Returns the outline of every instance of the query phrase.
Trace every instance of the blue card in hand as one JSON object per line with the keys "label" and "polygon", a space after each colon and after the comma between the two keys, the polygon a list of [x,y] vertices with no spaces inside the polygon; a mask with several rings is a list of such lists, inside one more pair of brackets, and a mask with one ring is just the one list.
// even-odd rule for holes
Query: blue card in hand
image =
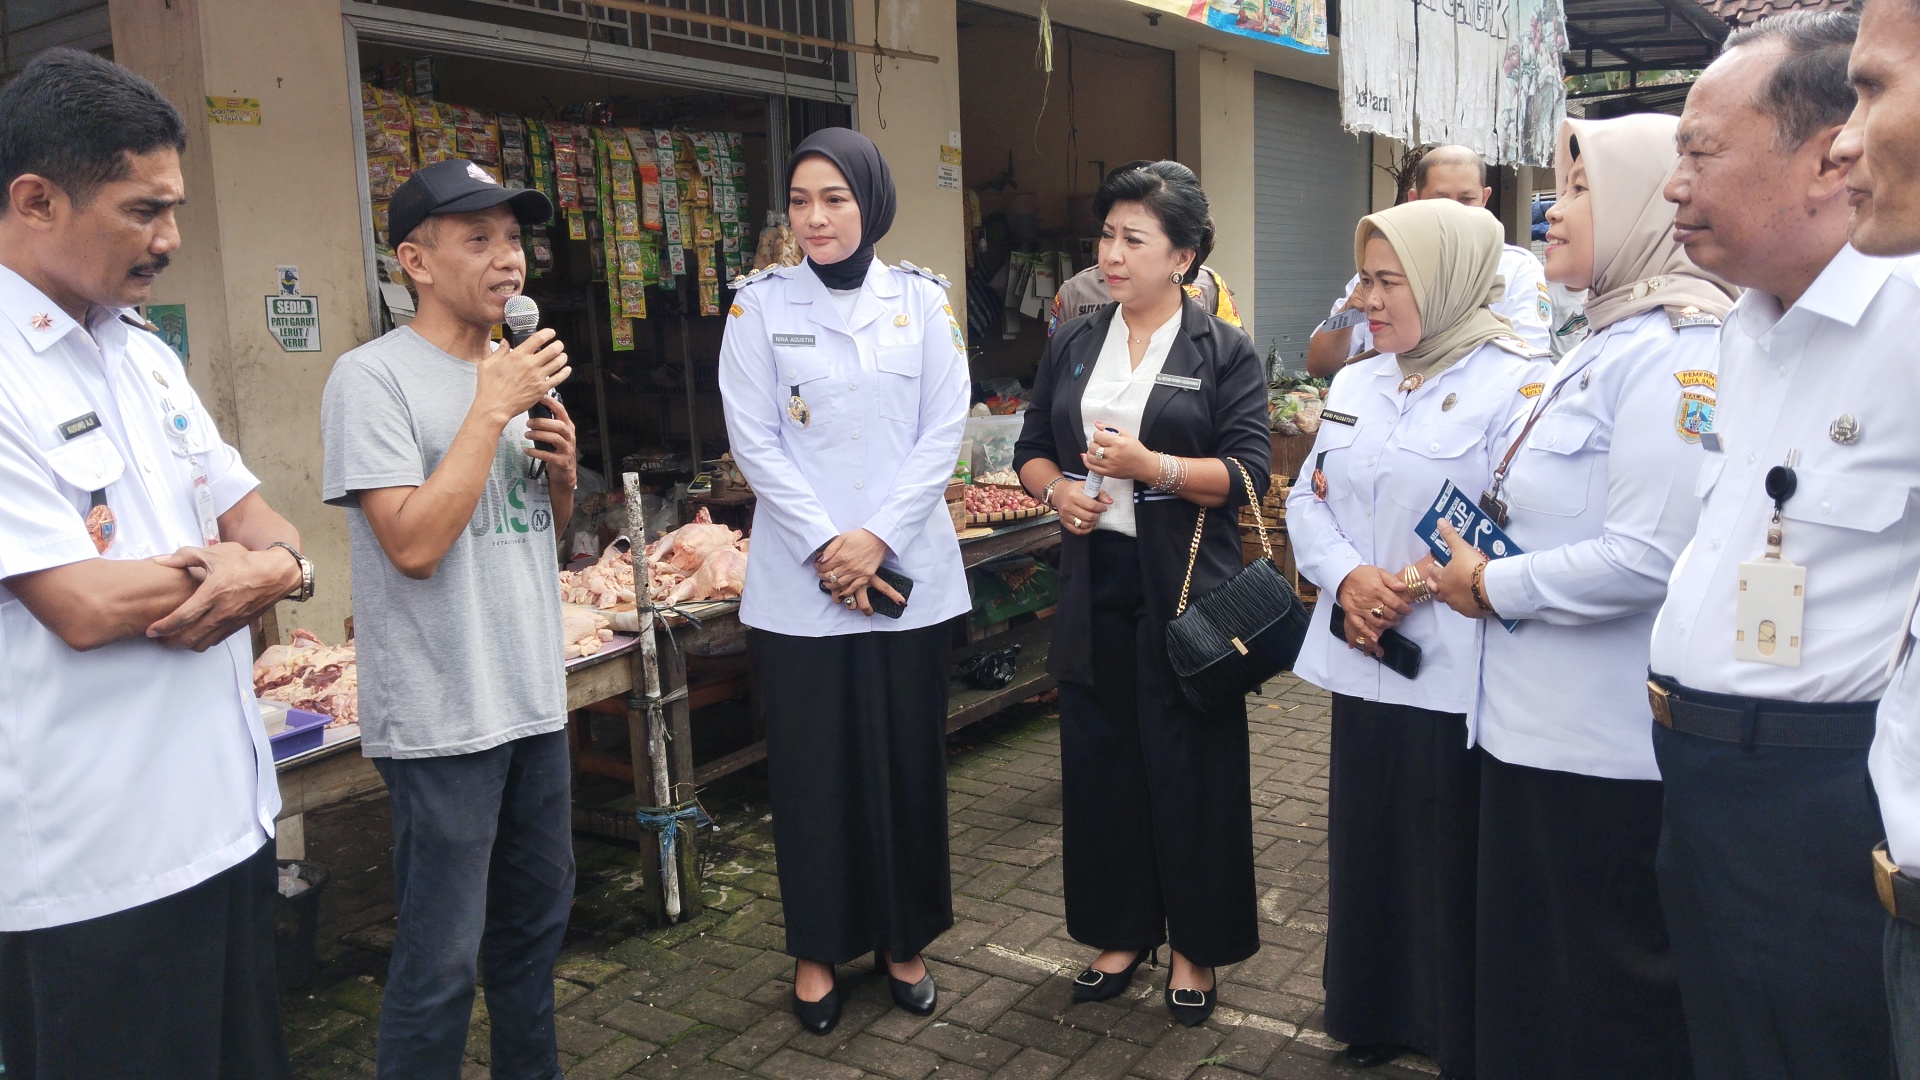
{"label": "blue card in hand", "polygon": [[[1445,565],[1451,557],[1446,544],[1440,534],[1439,526],[1442,521],[1450,523],[1457,533],[1492,559],[1520,554],[1521,550],[1486,513],[1451,482],[1447,480],[1416,526],[1417,532],[1429,547],[1438,561]],[[1515,620],[1500,619],[1501,624],[1511,633],[1520,624]]]}

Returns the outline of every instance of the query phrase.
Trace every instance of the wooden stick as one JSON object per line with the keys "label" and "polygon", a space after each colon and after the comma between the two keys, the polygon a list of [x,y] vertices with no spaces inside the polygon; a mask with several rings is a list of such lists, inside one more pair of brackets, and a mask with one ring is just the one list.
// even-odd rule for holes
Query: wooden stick
{"label": "wooden stick", "polygon": [[[657,703],[662,693],[653,612],[647,595],[644,514],[641,508],[639,473],[623,473],[623,483],[628,503],[629,531],[635,575],[636,592],[640,600],[638,629],[643,670],[644,698],[649,704],[647,712],[647,739],[650,762],[653,805],[670,808],[673,804],[666,749],[665,718]],[[666,917],[669,922],[677,921],[681,912],[681,889],[677,865],[662,873]],[[668,839],[663,833],[659,841],[664,845]]]}
{"label": "wooden stick", "polygon": [[685,10],[643,0],[588,0],[591,5],[677,21],[695,23],[800,45],[900,59],[914,60],[938,64],[940,59],[936,56],[847,41],[834,40],[769,28],[730,18]]}

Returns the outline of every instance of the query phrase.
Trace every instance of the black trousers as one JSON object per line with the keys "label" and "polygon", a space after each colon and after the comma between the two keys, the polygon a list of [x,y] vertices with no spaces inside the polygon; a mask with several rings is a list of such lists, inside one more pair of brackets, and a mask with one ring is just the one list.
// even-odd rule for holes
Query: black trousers
{"label": "black trousers", "polygon": [[282,1032],[274,950],[276,859],[271,841],[243,862],[182,892],[99,918],[40,930],[0,933],[0,1060],[5,1060],[5,1080],[276,1080],[290,1076]]}
{"label": "black trousers", "polygon": [[948,838],[945,733],[951,628],[944,624],[919,629],[810,638],[753,630],[748,639],[764,700],[773,829],[790,956],[837,965],[878,949],[901,961],[916,955],[953,924]]}
{"label": "black trousers", "polygon": [[1867,750],[1751,748],[1653,726],[1654,748],[1664,782],[1664,814],[1657,863],[1660,894],[1674,948],[1696,1073],[1703,1080],[1793,1080],[1835,1078],[1878,1080],[1891,1075],[1889,1016],[1881,963],[1886,914],[1877,900],[1868,852],[1885,836],[1867,769]]}
{"label": "black trousers", "polygon": [[1449,1073],[1470,1077],[1475,1072],[1475,910],[1480,781],[1480,753],[1467,747],[1465,716],[1333,695],[1328,839],[1330,880],[1327,952],[1323,969],[1326,1031],[1336,1039],[1356,1044],[1395,1043],[1425,1052]]}
{"label": "black trousers", "polygon": [[1693,1072],[1675,965],[1659,900],[1654,865],[1662,813],[1661,782],[1602,778],[1509,764],[1483,752],[1478,887],[1477,1080],[1619,1080],[1686,1080]]}
{"label": "black trousers", "polygon": [[1145,950],[1165,942],[1201,968],[1229,965],[1251,957],[1259,948],[1252,836],[1249,739],[1244,704],[1204,716],[1187,707],[1173,684],[1160,625],[1147,616],[1135,540],[1113,533],[1095,533],[1090,554],[1093,579],[1092,647],[1096,669],[1105,675],[1097,686],[1060,686],[1065,908],[1069,933],[1076,940],[1098,949]]}
{"label": "black trousers", "polygon": [[576,881],[571,830],[571,764],[564,730],[526,736],[480,751],[439,757],[374,760],[388,786],[393,822],[397,929],[380,1016],[376,1067],[380,1080],[455,1080],[462,1070],[478,977],[486,986],[490,1036],[490,1075],[497,1080],[551,1080],[559,1075],[552,971],[565,936]]}

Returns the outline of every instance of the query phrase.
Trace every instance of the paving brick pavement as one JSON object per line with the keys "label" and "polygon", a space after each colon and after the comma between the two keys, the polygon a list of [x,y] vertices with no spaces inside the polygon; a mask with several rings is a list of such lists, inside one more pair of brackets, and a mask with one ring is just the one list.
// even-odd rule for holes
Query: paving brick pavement
{"label": "paving brick pavement", "polygon": [[[1252,1076],[1296,1080],[1361,1076],[1333,1060],[1340,1046],[1320,1031],[1327,879],[1326,838],[1328,711],[1326,695],[1287,676],[1251,699],[1253,808],[1263,949],[1249,961],[1220,972],[1220,1008],[1206,1026],[1189,1030],[1169,1020],[1161,999],[1166,970],[1148,970],[1120,1000],[1074,1005],[1069,981],[1093,954],[1065,934],[1060,861],[1060,786],[1057,723],[1043,706],[1027,705],[956,735],[948,761],[955,926],[926,951],[941,992],[937,1015],[923,1019],[892,1008],[885,984],[862,962],[840,970],[847,1003],[842,1024],[824,1039],[801,1032],[788,1009],[793,964],[785,954],[764,780],[742,775],[705,795],[721,829],[703,835],[706,913],[669,929],[647,929],[638,913],[639,855],[632,849],[580,837],[578,893],[568,942],[556,974],[559,1046],[570,1080],[614,1078],[837,1080],[867,1076],[912,1080],[994,1076],[1040,1080],[1206,1080]],[[392,937],[390,825],[382,795],[309,816],[308,850],[335,873],[322,909],[322,968],[314,990],[286,996],[284,1021],[301,1078],[371,1077],[381,987]],[[486,1078],[488,1017],[483,994],[475,1007],[464,1078]],[[1379,1080],[1404,1080],[1438,1073],[1425,1059],[1409,1058],[1366,1074]]]}

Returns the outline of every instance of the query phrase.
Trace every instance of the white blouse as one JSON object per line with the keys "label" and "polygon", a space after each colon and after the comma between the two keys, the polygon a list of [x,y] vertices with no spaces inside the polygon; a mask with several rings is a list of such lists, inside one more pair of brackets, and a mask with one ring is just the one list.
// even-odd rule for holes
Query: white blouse
{"label": "white blouse", "polygon": [[[1139,437],[1145,406],[1159,376],[1182,321],[1182,309],[1177,308],[1171,317],[1151,334],[1139,365],[1132,368],[1128,337],[1130,332],[1123,314],[1116,311],[1082,396],[1082,414],[1088,426],[1088,444],[1097,427],[1110,426]],[[1099,518],[1095,529],[1118,532],[1129,537],[1137,536],[1134,497],[1135,481],[1111,477],[1104,479],[1101,491],[1114,501]]]}

